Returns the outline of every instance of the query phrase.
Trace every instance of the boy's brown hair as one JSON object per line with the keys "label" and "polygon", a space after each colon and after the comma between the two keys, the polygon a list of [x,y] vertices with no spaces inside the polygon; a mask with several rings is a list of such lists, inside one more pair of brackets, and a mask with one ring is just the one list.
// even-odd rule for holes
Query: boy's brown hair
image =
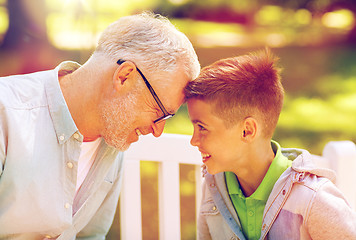
{"label": "boy's brown hair", "polygon": [[214,113],[219,117],[225,121],[227,128],[250,116],[257,117],[262,121],[264,134],[268,137],[272,137],[274,131],[282,108],[284,96],[284,90],[280,80],[280,68],[276,67],[276,63],[278,58],[271,54],[270,49],[241,56],[224,59],[218,61],[202,69],[200,75],[194,80],[188,83],[184,90],[186,101],[192,98],[203,100],[213,104]]}

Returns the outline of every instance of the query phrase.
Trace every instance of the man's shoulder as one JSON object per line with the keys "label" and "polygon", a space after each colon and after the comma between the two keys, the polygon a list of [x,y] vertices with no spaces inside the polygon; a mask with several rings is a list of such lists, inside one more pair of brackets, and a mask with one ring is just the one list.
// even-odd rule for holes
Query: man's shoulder
{"label": "man's shoulder", "polygon": [[42,71],[28,74],[7,76],[5,77],[0,77],[0,109],[8,108],[17,109],[28,109],[37,107],[43,105],[43,99],[45,96],[45,79],[51,76],[51,71]]}

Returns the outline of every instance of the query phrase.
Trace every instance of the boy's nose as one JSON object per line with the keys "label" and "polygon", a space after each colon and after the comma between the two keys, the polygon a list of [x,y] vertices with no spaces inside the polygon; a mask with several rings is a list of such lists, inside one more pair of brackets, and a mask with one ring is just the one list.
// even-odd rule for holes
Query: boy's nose
{"label": "boy's nose", "polygon": [[194,132],[192,137],[190,143],[192,146],[198,146],[199,144],[199,139],[197,135],[198,134],[194,134],[196,133]]}

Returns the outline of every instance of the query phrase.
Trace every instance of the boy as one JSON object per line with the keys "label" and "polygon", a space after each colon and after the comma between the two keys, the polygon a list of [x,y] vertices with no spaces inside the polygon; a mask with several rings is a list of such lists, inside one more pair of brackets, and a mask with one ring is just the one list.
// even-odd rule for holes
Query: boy
{"label": "boy", "polygon": [[203,69],[198,78],[188,84],[185,91],[189,114],[194,127],[194,133],[191,140],[191,144],[198,147],[207,171],[203,187],[203,196],[198,223],[199,239],[325,239],[356,239],[356,214],[349,206],[342,194],[332,182],[334,176],[331,170],[317,168],[313,163],[311,155],[307,151],[298,149],[282,149],[277,142],[271,140],[283,103],[284,91],[280,81],[279,69],[275,66],[277,59],[267,50],[263,52],[221,60]]}

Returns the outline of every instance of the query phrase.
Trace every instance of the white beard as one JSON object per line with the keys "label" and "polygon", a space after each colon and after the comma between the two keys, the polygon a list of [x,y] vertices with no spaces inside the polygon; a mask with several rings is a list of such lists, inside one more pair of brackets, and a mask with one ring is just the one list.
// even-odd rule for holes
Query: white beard
{"label": "white beard", "polygon": [[112,146],[121,151],[127,150],[130,145],[128,142],[128,138],[131,133],[135,130],[133,123],[135,114],[135,107],[137,104],[137,94],[132,92],[125,96],[121,97],[111,101],[108,101],[102,104],[101,109],[102,110],[101,115],[102,120],[104,123],[104,129],[101,134],[104,139],[108,145]]}

